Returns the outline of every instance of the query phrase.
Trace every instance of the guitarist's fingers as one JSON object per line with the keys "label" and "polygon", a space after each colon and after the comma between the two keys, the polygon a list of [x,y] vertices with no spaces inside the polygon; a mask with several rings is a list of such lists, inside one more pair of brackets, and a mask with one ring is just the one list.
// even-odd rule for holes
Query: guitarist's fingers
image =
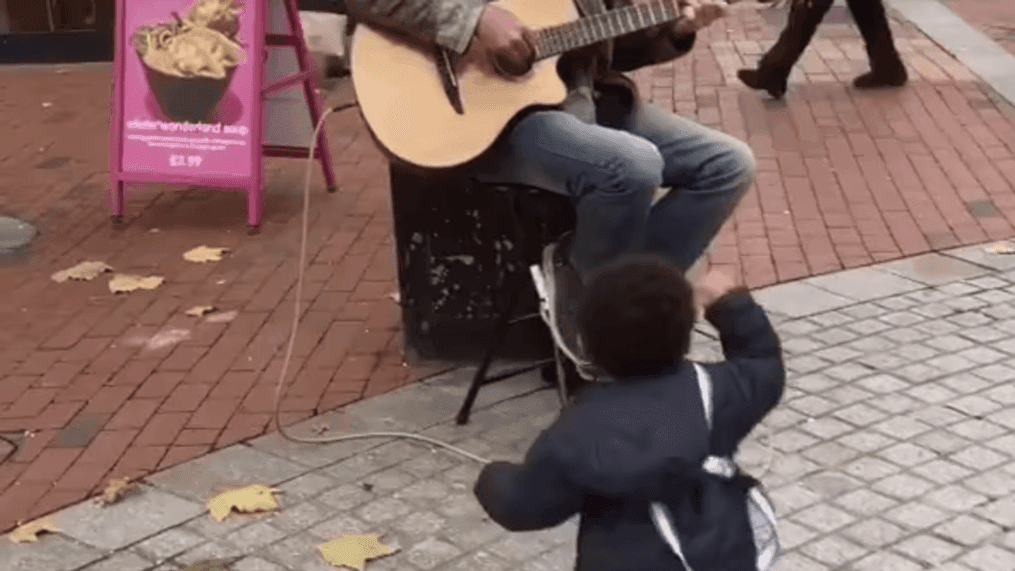
{"label": "guitarist's fingers", "polygon": [[533,45],[524,34],[522,37],[515,40],[511,43],[511,54],[513,59],[517,62],[528,62],[533,59],[534,51]]}

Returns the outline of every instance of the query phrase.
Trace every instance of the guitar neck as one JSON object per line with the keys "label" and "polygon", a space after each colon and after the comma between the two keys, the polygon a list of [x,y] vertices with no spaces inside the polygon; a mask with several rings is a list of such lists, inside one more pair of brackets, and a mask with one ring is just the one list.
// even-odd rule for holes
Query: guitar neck
{"label": "guitar neck", "polygon": [[674,0],[655,0],[648,4],[636,4],[579,19],[565,24],[534,30],[534,40],[537,60],[553,57],[573,50],[656,26],[676,21],[682,18]]}

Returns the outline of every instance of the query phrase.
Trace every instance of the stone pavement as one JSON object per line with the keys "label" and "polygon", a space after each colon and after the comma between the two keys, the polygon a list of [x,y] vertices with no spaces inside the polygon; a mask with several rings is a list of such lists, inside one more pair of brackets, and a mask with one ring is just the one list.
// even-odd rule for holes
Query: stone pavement
{"label": "stone pavement", "polygon": [[[858,571],[1009,571],[1015,567],[1015,258],[989,255],[974,246],[767,288],[756,296],[769,311],[784,343],[789,379],[783,401],[748,438],[738,457],[744,467],[762,478],[777,506],[785,552],[779,571],[846,569]],[[87,502],[56,513],[51,520],[60,531],[44,536],[38,544],[15,545],[0,539],[0,567],[8,571],[172,571],[206,559],[235,559],[234,571],[326,571],[315,546],[345,533],[379,533],[400,552],[368,564],[367,571],[562,570],[573,566],[576,521],[542,532],[508,533],[488,520],[470,492],[480,465],[451,453],[406,441],[358,441],[319,446],[290,444],[273,433],[196,459],[151,476],[136,494],[106,509]],[[451,419],[465,388],[467,371],[460,371],[349,406],[294,427],[298,434],[310,436],[323,425],[334,435],[370,430],[417,430],[488,458],[518,460],[541,429],[556,417],[557,397],[533,375],[484,389],[472,424],[458,428]],[[237,515],[218,525],[204,511],[204,502],[218,492],[255,482],[280,488],[281,510],[271,514]],[[694,341],[693,357],[702,361],[719,358],[718,343],[704,327]]]}
{"label": "stone pavement", "polygon": [[[149,474],[266,433],[291,309],[301,195],[302,161],[269,160],[266,217],[261,236],[245,236],[243,195],[171,186],[138,188],[130,194],[126,229],[110,228],[107,207],[109,69],[91,66],[0,69],[0,188],[0,214],[19,216],[42,231],[29,251],[0,260],[0,432],[20,440],[18,453],[0,466],[0,533],[17,521],[37,517],[95,494],[111,478]],[[892,22],[914,81],[905,89],[880,93],[853,93],[848,80],[867,68],[859,37],[842,8],[836,7],[797,70],[786,102],[773,103],[741,86],[734,78],[737,67],[752,63],[780,30],[780,12],[741,10],[703,34],[692,56],[636,74],[646,93],[660,103],[748,140],[759,157],[759,180],[719,242],[714,258],[752,288],[1015,234],[1015,110],[928,37],[901,20]],[[354,111],[334,116],[327,127],[343,190],[328,196],[315,169],[306,312],[292,373],[296,382],[284,407],[287,424],[408,384],[429,371],[402,365],[398,305],[387,295],[396,290],[385,163]],[[55,284],[48,276],[84,260],[103,260],[119,271],[165,276],[167,282],[155,291],[111,296],[104,280]],[[197,266],[181,260],[181,253],[200,245],[232,248],[223,262]],[[214,305],[219,311],[200,320],[183,314],[195,305]],[[337,84],[328,97],[335,103],[350,98],[348,82]]]}

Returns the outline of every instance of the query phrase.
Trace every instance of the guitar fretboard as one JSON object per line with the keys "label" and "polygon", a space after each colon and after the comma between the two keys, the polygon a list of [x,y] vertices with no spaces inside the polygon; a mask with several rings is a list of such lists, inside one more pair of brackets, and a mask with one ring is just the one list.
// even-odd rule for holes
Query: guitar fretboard
{"label": "guitar fretboard", "polygon": [[571,50],[583,47],[676,20],[682,17],[673,0],[657,0],[648,4],[637,4],[582,18],[565,24],[539,29],[534,32],[536,53],[537,60],[560,55]]}

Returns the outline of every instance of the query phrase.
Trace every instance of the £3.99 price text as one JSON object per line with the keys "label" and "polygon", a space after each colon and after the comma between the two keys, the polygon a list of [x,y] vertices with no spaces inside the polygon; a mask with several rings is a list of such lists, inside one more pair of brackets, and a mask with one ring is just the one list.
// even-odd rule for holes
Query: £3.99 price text
{"label": "\u00a33.99 price text", "polygon": [[169,164],[173,167],[199,167],[202,162],[202,156],[196,156],[170,155],[169,160]]}

